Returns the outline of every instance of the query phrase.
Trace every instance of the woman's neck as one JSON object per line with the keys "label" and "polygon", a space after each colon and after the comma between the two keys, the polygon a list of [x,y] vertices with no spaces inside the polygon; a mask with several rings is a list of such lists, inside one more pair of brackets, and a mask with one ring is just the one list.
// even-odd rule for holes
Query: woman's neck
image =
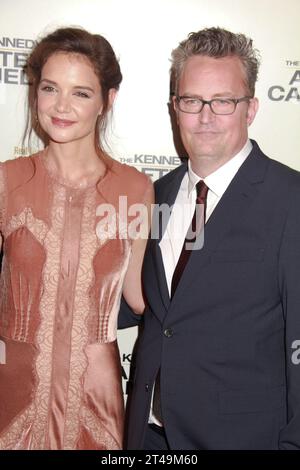
{"label": "woman's neck", "polygon": [[97,174],[100,176],[105,173],[105,164],[96,150],[93,144],[87,145],[83,145],[79,142],[75,142],[63,144],[54,142],[51,141],[46,149],[47,159],[49,164],[53,170],[59,174],[62,178],[75,183],[79,181],[84,183],[84,179],[88,179],[93,175]]}

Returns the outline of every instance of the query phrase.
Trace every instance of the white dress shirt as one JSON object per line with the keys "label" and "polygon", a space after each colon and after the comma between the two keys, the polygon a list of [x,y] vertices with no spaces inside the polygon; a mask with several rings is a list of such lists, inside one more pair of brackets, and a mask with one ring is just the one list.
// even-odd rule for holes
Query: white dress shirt
{"label": "white dress shirt", "polygon": [[[161,250],[163,261],[169,292],[171,292],[171,287],[172,277],[180,255],[184,241],[194,213],[196,200],[196,184],[202,179],[194,173],[191,167],[190,161],[188,161],[188,170],[183,179],[178,192],[165,232],[159,244]],[[232,180],[239,169],[250,153],[252,148],[251,140],[247,140],[245,145],[238,154],[228,161],[214,172],[207,176],[204,181],[208,188],[206,211],[206,223]]]}
{"label": "white dress shirt", "polygon": [[[188,170],[183,178],[164,234],[159,244],[161,251],[169,293],[170,295],[173,274],[179,258],[186,235],[194,214],[196,199],[196,184],[202,179],[194,173],[191,167],[190,161],[188,161]],[[208,188],[206,210],[206,223],[235,175],[252,150],[252,145],[249,138],[241,151],[214,172],[207,176],[204,181]],[[152,408],[153,394],[152,390],[151,410],[150,408],[149,422],[162,426],[160,422],[153,414]]]}

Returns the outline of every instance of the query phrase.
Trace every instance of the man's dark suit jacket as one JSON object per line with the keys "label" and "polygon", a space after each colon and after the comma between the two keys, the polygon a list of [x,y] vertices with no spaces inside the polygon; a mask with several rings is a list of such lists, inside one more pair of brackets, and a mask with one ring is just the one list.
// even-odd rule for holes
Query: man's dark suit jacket
{"label": "man's dark suit jacket", "polygon": [[[300,372],[299,355],[295,348],[300,337],[300,177],[299,173],[265,156],[253,141],[253,150],[233,179],[205,226],[204,246],[201,250],[193,251],[172,301],[169,297],[158,239],[149,240],[143,267],[143,282],[148,305],[144,314],[144,326],[138,349],[133,391],[129,413],[128,449],[142,449],[149,413],[152,387],[159,369],[161,369],[161,389],[162,411],[166,433],[171,449],[300,449]],[[156,182],[156,204],[173,204],[187,168],[185,163]],[[125,327],[129,316],[124,307],[120,314],[120,325]]]}

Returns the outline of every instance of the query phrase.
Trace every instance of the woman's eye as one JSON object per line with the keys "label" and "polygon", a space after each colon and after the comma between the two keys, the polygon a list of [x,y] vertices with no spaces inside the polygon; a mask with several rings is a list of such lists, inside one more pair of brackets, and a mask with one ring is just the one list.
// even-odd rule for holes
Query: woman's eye
{"label": "woman's eye", "polygon": [[79,91],[75,93],[77,97],[78,96],[84,98],[90,98],[90,96],[85,92],[83,92]]}
{"label": "woman's eye", "polygon": [[41,87],[41,90],[46,92],[50,92],[48,93],[55,91],[55,88],[51,86],[48,85],[46,86]]}

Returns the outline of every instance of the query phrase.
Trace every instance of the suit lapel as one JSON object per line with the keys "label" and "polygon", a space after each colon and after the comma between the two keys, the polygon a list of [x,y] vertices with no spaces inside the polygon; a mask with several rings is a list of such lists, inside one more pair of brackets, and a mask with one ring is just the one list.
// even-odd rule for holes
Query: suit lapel
{"label": "suit lapel", "polygon": [[[154,260],[155,267],[157,275],[157,280],[158,286],[165,309],[168,310],[170,304],[170,300],[161,251],[159,244],[167,225],[169,217],[171,212],[169,212],[168,217],[164,219],[163,226],[160,222],[156,211],[153,215],[153,228],[152,232],[155,236],[150,241],[150,247]],[[183,163],[180,167],[173,171],[168,180],[162,186],[162,181],[160,181],[156,188],[156,207],[155,212],[161,204],[165,204],[170,207],[172,207],[176,198],[183,178],[187,170],[187,164]]]}
{"label": "suit lapel", "polygon": [[172,303],[189,291],[190,287],[194,281],[199,281],[200,268],[210,262],[210,255],[216,248],[224,236],[229,232],[231,227],[234,222],[245,216],[257,193],[258,187],[264,180],[266,169],[268,164],[268,160],[259,149],[256,143],[253,141],[253,148],[250,154],[235,176],[219,202],[207,223],[204,230],[204,245],[202,249],[193,251],[180,280],[173,298]]}

